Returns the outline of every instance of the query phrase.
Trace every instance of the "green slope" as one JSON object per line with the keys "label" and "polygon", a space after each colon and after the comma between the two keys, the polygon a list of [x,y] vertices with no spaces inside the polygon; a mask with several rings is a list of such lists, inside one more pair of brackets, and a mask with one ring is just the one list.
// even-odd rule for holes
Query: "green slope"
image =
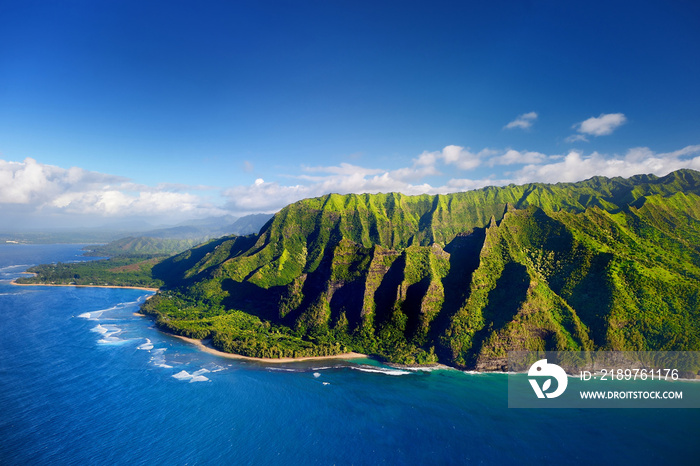
{"label": "green slope", "polygon": [[610,179],[598,177],[579,183],[513,185],[438,196],[407,196],[400,194],[328,195],[291,204],[274,216],[257,236],[222,238],[170,258],[153,268],[154,276],[164,281],[168,290],[148,302],[143,311],[156,317],[158,324],[174,332],[201,338],[210,336],[218,348],[253,356],[301,356],[339,353],[348,349],[374,354],[394,362],[417,364],[439,361],[456,366],[496,370],[504,365],[508,349],[649,349],[700,350],[700,309],[698,302],[700,271],[700,173],[683,169],[661,178],[650,175]]}

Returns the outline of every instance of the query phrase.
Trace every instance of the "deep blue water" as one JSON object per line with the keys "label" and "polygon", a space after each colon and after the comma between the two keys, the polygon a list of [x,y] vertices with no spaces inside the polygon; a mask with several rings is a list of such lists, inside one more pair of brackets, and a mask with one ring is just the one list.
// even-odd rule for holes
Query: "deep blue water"
{"label": "deep blue water", "polygon": [[320,362],[269,367],[201,353],[187,343],[156,331],[149,319],[132,315],[150,292],[137,290],[63,287],[18,287],[8,282],[32,264],[81,259],[79,245],[0,245],[0,464],[276,464],[631,464],[697,464],[700,453],[698,410],[507,409],[507,377],[500,374],[471,375],[456,371],[412,372],[383,369],[371,363]]}

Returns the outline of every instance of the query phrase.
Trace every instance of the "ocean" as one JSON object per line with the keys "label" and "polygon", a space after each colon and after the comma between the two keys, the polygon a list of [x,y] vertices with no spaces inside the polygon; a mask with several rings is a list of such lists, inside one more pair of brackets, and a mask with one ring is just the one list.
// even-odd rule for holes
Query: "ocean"
{"label": "ocean", "polygon": [[51,464],[522,464],[697,464],[700,453],[698,409],[508,409],[507,404],[507,376],[500,374],[470,374],[455,370],[411,371],[388,368],[371,360],[325,361],[272,365],[227,359],[198,351],[193,345],[157,331],[150,319],[133,315],[151,292],[131,289],[14,286],[9,283],[31,264],[85,260],[78,245],[0,245],[0,465]]}

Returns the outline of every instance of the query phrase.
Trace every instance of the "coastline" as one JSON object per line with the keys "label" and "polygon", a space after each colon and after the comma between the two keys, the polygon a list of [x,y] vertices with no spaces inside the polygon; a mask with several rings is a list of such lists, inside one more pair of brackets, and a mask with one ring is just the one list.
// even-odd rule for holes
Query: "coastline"
{"label": "coastline", "polygon": [[40,286],[63,287],[90,288],[109,288],[132,289],[146,290],[149,291],[158,292],[160,288],[158,288],[131,286],[105,285],[82,285],[60,284],[26,283],[17,283],[15,279],[10,282],[11,285],[20,286]]}
{"label": "coastline", "polygon": [[[288,357],[282,358],[259,358],[224,352],[212,347],[209,339],[201,340],[183,336],[157,329],[158,331],[189,343],[195,346],[198,350],[221,357],[229,359],[244,360],[254,362],[269,364],[279,364],[309,361],[316,361],[336,359],[340,359],[345,360],[352,359],[371,358],[368,355],[354,352],[343,353],[335,355],[292,358]],[[106,285],[81,285],[59,284],[36,284],[18,283],[13,279],[9,284],[17,286],[36,286],[90,288],[106,288],[135,289],[156,292],[161,290],[158,288],[130,286]],[[411,370],[454,370],[456,369],[439,363],[428,366],[410,366],[388,363],[387,365],[396,369]],[[149,317],[146,315],[136,312],[132,315],[140,317]],[[22,272],[29,274],[31,272]],[[146,299],[150,299],[153,295]]]}
{"label": "coastline", "polygon": [[207,353],[226,358],[231,359],[245,360],[263,363],[290,363],[306,361],[326,360],[333,359],[348,359],[369,358],[364,354],[352,352],[328,356],[305,357],[295,358],[259,358],[239,355],[232,353],[227,353],[214,348],[210,344],[210,340],[200,340],[173,334],[168,332],[162,332],[171,336],[192,344],[200,350]]}
{"label": "coastline", "polygon": [[[334,359],[349,359],[368,358],[368,356],[360,353],[351,352],[328,356],[305,357],[295,358],[258,358],[223,352],[212,347],[207,340],[203,340],[193,339],[157,329],[161,332],[192,344],[200,350],[218,356],[231,359],[245,360],[263,363],[289,363],[307,361]],[[9,283],[16,286],[42,286],[59,287],[108,288],[135,289],[158,292],[158,288],[130,286],[104,285],[81,285],[59,284],[37,284],[17,283],[15,279]],[[147,317],[148,316],[138,313],[134,313],[135,316]]]}

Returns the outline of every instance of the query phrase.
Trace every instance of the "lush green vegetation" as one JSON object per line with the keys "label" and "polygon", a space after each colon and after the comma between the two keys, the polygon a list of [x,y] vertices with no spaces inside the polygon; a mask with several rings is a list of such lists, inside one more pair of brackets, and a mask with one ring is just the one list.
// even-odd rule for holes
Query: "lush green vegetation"
{"label": "lush green vegetation", "polygon": [[396,363],[427,364],[439,361],[464,368],[497,369],[505,365],[507,351],[517,349],[578,350],[700,350],[700,172],[681,170],[661,178],[650,175],[610,179],[599,177],[573,184],[507,186],[439,196],[369,195],[328,195],[291,204],[274,216],[257,235],[222,238],[205,243],[152,266],[151,279],[163,281],[165,290],[143,307],[166,330],[198,338],[209,337],[219,349],[251,356],[327,355],[349,350],[368,353]]}
{"label": "lush green vegetation", "polygon": [[142,237],[128,237],[117,240],[104,245],[92,246],[89,247],[90,251],[85,255],[102,257],[127,256],[160,255],[166,256],[181,252],[193,247],[202,242],[205,239],[192,238],[182,239],[159,238],[140,236]]}
{"label": "lush green vegetation", "polygon": [[21,284],[53,284],[95,286],[130,286],[156,288],[163,286],[163,280],[153,277],[152,272],[153,266],[163,260],[162,256],[155,257],[147,255],[141,256],[134,255],[127,257],[120,257],[104,260],[81,262],[48,264],[31,267],[27,271],[37,275],[19,278],[17,282]]}
{"label": "lush green vegetation", "polygon": [[211,306],[172,292],[165,292],[150,299],[142,307],[142,312],[155,318],[157,326],[163,330],[187,337],[201,339],[211,338],[213,346],[223,351],[255,357],[266,358],[324,356],[346,352],[347,348],[338,342],[327,338],[315,338],[311,336],[304,339],[288,327],[281,325],[274,325],[255,316],[241,311],[233,310],[227,311],[221,307]]}
{"label": "lush green vegetation", "polygon": [[[177,333],[211,337],[216,347],[249,355],[274,354],[331,354],[346,348],[379,356],[396,363],[422,364],[439,361],[464,367],[499,368],[510,349],[676,349],[700,349],[700,308],[698,303],[700,263],[700,174],[684,169],[662,178],[651,176],[609,179],[600,177],[574,184],[508,186],[440,196],[368,195],[330,195],[298,202],[280,211],[257,236],[221,238],[164,261],[153,269],[172,291],[159,297],[159,310],[151,310],[162,326]],[[163,306],[172,301],[185,315]]]}

